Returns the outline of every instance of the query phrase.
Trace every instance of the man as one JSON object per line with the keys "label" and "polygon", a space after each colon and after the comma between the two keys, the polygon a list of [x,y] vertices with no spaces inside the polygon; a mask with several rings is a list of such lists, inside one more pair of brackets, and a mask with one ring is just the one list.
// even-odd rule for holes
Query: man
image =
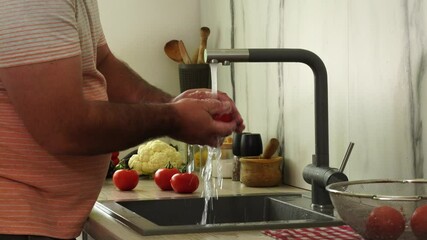
{"label": "man", "polygon": [[[217,145],[218,139],[235,131],[240,132],[244,129],[243,121],[234,104],[223,92],[214,97],[208,90],[190,90],[174,98],[168,94],[150,85],[110,52],[100,25],[96,0],[74,0],[24,1],[0,0],[0,149],[2,156],[0,163],[0,235],[0,239],[71,239],[78,236],[102,186],[109,162],[108,153],[128,148],[155,137],[166,136],[190,143]],[[232,122],[213,121],[213,115],[232,114]]]}

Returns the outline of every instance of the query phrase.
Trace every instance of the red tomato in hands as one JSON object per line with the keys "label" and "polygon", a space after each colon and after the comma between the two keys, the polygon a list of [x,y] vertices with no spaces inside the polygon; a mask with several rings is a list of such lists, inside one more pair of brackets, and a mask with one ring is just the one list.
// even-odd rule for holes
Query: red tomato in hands
{"label": "red tomato in hands", "polygon": [[178,169],[176,168],[162,168],[160,169],[159,169],[155,172],[154,179],[155,182],[159,188],[165,191],[170,190],[172,190],[171,181],[172,176],[175,174],[180,173]]}
{"label": "red tomato in hands", "polygon": [[170,182],[172,187],[175,192],[180,193],[192,193],[197,189],[199,185],[199,181],[198,176],[192,173],[178,173],[174,175],[173,175]]}
{"label": "red tomato in hands", "polygon": [[427,205],[423,205],[423,206],[418,207],[414,212],[411,218],[410,224],[413,234],[419,239],[427,239]]}
{"label": "red tomato in hands", "polygon": [[231,113],[227,114],[217,115],[214,115],[213,119],[214,117],[214,120],[218,121],[227,122],[231,122],[233,119],[233,117]]}
{"label": "red tomato in hands", "polygon": [[405,219],[401,212],[391,207],[387,206],[381,206],[373,209],[368,218],[365,232],[368,239],[375,240],[394,240],[398,239],[400,235],[404,232],[405,226]]}
{"label": "red tomato in hands", "polygon": [[112,178],[113,182],[118,189],[122,191],[128,191],[134,189],[137,185],[139,181],[139,177],[138,173],[134,170],[125,169],[121,169],[115,171]]}

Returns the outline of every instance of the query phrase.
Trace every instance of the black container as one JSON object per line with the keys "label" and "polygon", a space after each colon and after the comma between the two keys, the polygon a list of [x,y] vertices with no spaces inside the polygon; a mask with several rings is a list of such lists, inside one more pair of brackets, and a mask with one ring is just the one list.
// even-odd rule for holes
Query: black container
{"label": "black container", "polygon": [[263,150],[263,146],[262,142],[261,135],[256,133],[252,133],[248,134],[243,134],[241,138],[240,149],[240,155],[241,157],[252,156],[257,156],[261,155]]}
{"label": "black container", "polygon": [[249,134],[251,134],[247,132],[245,133],[233,133],[233,138],[232,151],[234,156],[233,158],[234,160],[233,165],[232,180],[235,181],[240,181],[240,159],[239,161],[241,154],[241,141],[242,135]]}
{"label": "black container", "polygon": [[189,89],[202,88],[211,88],[211,75],[210,68],[209,64],[179,64],[179,73],[180,87],[180,91],[183,92]]}
{"label": "black container", "polygon": [[232,149],[233,155],[238,156],[240,156],[240,150],[241,138],[242,134],[245,134],[243,133],[233,133],[233,138]]}

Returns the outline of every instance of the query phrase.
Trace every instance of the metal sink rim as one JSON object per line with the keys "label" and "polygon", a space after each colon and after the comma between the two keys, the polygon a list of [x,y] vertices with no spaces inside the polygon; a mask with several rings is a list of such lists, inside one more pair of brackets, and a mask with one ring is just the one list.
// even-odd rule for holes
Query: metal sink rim
{"label": "metal sink rim", "polygon": [[295,197],[296,203],[286,201],[282,202],[287,205],[317,214],[329,219],[324,221],[306,219],[302,220],[283,220],[263,222],[235,223],[220,223],[201,225],[194,225],[164,226],[158,225],[138,214],[120,205],[119,202],[136,201],[141,201],[187,199],[198,199],[203,197],[197,197],[193,195],[182,197],[175,197],[151,199],[108,200],[99,201],[95,203],[95,207],[111,217],[121,224],[145,236],[154,235],[179,234],[190,233],[215,232],[247,230],[261,230],[270,229],[291,228],[314,227],[336,226],[345,224],[338,218],[336,213],[324,213],[314,210],[310,207],[311,203],[311,199],[304,194],[298,193],[259,193],[255,194],[240,194],[222,195],[218,198],[225,197],[274,197]]}

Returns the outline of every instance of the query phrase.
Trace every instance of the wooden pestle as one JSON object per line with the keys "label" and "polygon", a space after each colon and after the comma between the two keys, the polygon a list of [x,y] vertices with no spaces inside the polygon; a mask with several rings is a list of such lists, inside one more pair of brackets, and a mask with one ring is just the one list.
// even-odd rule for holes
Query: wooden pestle
{"label": "wooden pestle", "polygon": [[262,159],[270,159],[279,147],[279,143],[278,139],[274,138],[271,138],[264,150],[264,151],[260,157]]}

